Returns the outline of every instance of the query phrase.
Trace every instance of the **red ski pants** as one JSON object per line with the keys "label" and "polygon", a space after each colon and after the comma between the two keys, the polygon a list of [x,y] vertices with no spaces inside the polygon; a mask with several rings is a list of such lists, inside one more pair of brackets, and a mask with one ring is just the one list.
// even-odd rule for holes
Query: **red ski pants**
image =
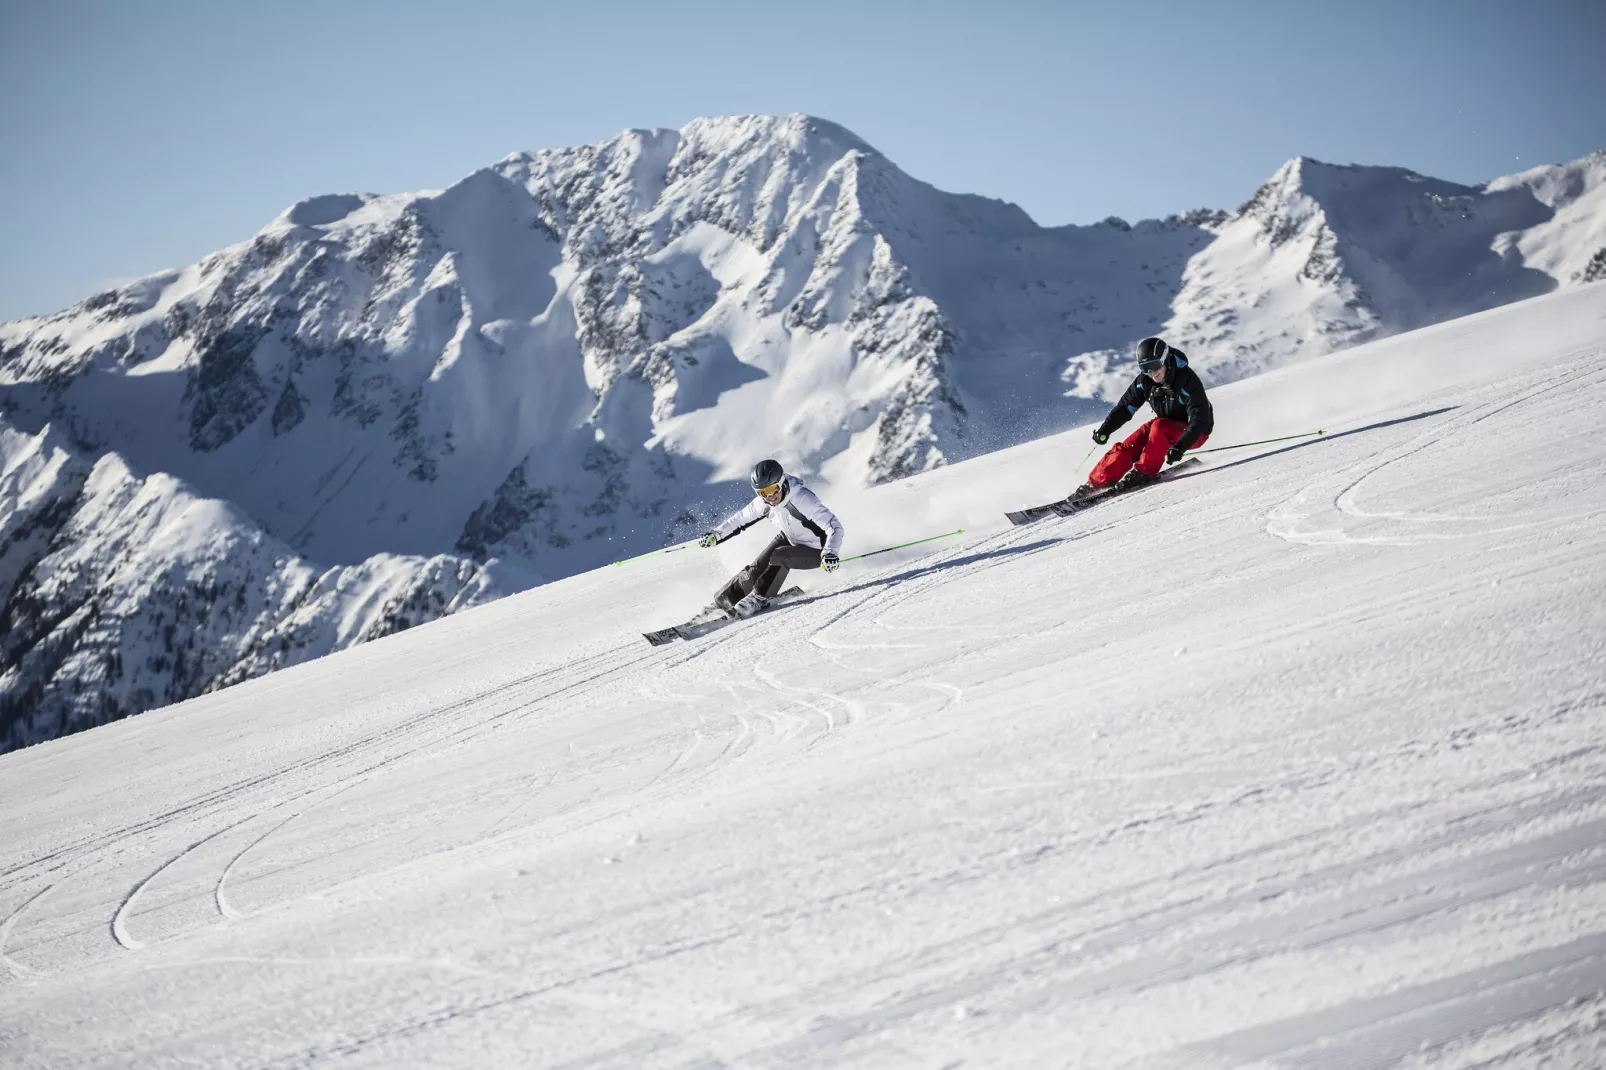
{"label": "red ski pants", "polygon": [[[1124,440],[1111,447],[1093,469],[1088,478],[1090,484],[1098,488],[1113,483],[1135,466],[1139,472],[1149,476],[1157,476],[1164,464],[1166,454],[1185,432],[1188,425],[1183,421],[1156,417],[1143,424]],[[1190,449],[1196,449],[1209,439],[1207,435],[1198,439]]]}

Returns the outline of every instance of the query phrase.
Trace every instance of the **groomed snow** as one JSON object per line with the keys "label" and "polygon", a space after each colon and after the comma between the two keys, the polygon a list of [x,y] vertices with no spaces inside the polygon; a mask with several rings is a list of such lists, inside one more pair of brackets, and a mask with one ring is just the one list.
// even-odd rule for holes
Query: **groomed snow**
{"label": "groomed snow", "polygon": [[197,700],[0,757],[0,1062],[7,1066],[1122,1067],[1591,1067],[1606,1055],[1606,285],[1593,285],[1445,324],[1217,389],[1214,446],[1322,427],[1325,437],[1212,455],[1199,472],[1075,517],[1012,530],[1001,512],[1066,492],[1088,447],[1086,428],[873,490],[826,496],[848,523],[847,554],[963,526],[964,535],[800,578],[817,597],[694,643],[651,649],[638,634],[689,615],[760,538],[600,569]]}

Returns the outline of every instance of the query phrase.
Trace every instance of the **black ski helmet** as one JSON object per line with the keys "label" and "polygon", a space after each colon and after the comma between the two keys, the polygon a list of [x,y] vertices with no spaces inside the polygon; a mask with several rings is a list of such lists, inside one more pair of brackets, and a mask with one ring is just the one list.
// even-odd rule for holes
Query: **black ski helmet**
{"label": "black ski helmet", "polygon": [[785,477],[785,473],[780,463],[772,459],[766,459],[755,464],[750,473],[750,484],[756,494],[771,486],[781,483]]}
{"label": "black ski helmet", "polygon": [[1140,370],[1146,373],[1152,372],[1163,365],[1171,348],[1159,337],[1147,337],[1140,342],[1137,349],[1137,360]]}

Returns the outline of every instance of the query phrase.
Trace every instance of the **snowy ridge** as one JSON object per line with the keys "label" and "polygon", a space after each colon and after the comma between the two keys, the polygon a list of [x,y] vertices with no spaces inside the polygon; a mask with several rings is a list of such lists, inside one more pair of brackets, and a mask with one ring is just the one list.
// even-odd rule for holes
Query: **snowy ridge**
{"label": "snowy ridge", "polygon": [[1514,245],[1514,254],[1526,264],[1566,284],[1582,284],[1606,279],[1606,149],[1569,163],[1544,166],[1493,181],[1487,187],[1492,191],[1525,190],[1554,213],[1551,218],[1522,232],[1502,235],[1502,249]]}
{"label": "snowy ridge", "polygon": [[[1236,213],[1202,210],[1160,220],[1043,228],[1007,202],[942,192],[911,177],[847,130],[814,117],[700,119],[681,130],[630,131],[595,145],[512,155],[439,192],[318,196],[292,206],[250,240],[47,316],[0,325],[0,417],[28,436],[50,426],[86,463],[114,453],[134,472],[169,475],[203,497],[231,503],[245,541],[266,536],[319,569],[358,567],[374,559],[440,560],[452,575],[491,567],[498,590],[522,589],[692,536],[738,500],[746,467],[766,454],[836,489],[882,485],[1096,418],[1129,377],[1131,345],[1160,330],[1189,350],[1211,385],[1560,286],[1582,285],[1606,271],[1601,154],[1472,189],[1396,170],[1291,161]],[[27,565],[14,549],[0,573]]]}
{"label": "snowy ridge", "polygon": [[[194,700],[0,757],[7,834],[0,836],[0,1063],[28,1070],[125,1065],[233,1067],[1066,1067],[1123,1070],[1518,1070],[1598,1068],[1606,1055],[1606,479],[1606,285],[1592,284],[1450,321],[1213,389],[1219,446],[1324,428],[1325,436],[1210,454],[1198,469],[1073,517],[1014,529],[1002,520],[1086,450],[1085,427],[828,500],[847,525],[849,553],[961,527],[963,535],[797,577],[806,597],[700,640],[650,648],[638,631],[679,620],[766,537],[757,528],[729,544],[585,572]],[[39,444],[18,465],[61,463]]]}
{"label": "snowy ridge", "polygon": [[[1584,281],[1580,273],[1556,275],[1520,255],[1521,235],[1531,235],[1536,248],[1550,245],[1556,209],[1535,195],[1528,183],[1493,182],[1482,188],[1459,186],[1396,168],[1336,166],[1300,157],[1285,164],[1226,224],[1211,247],[1190,262],[1166,333],[1200,355],[1204,368],[1225,366],[1229,378],[1518,300]],[[1574,230],[1563,244],[1576,256],[1596,235]],[[1606,176],[1597,167],[1587,177],[1597,190]],[[1551,255],[1549,268],[1563,262]]]}

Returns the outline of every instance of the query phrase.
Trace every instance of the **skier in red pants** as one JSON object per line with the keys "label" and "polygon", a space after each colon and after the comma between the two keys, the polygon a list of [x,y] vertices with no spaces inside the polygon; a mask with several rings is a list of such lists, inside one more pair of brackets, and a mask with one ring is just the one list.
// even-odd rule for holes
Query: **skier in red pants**
{"label": "skier in red pants", "polygon": [[1138,346],[1139,373],[1093,435],[1094,442],[1103,444],[1147,402],[1156,415],[1124,440],[1109,449],[1092,470],[1087,481],[1073,491],[1068,500],[1074,502],[1109,489],[1124,491],[1155,481],[1163,465],[1181,460],[1184,453],[1203,444],[1213,429],[1213,411],[1199,376],[1188,365],[1186,354],[1156,337],[1145,338]]}

